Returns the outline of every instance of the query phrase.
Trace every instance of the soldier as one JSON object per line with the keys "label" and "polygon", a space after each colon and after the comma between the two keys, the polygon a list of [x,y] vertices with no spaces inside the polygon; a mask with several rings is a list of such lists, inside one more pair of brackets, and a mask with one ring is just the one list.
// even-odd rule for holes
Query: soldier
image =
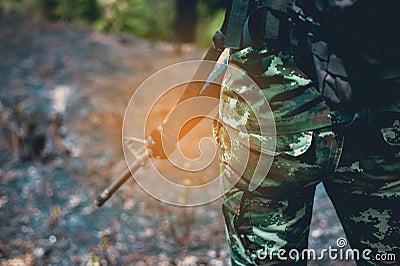
{"label": "soldier", "polygon": [[[228,64],[238,66],[258,84],[270,104],[276,123],[276,148],[270,171],[256,190],[250,192],[249,185],[257,162],[263,152],[257,144],[251,146],[247,166],[238,183],[223,196],[223,210],[233,265],[273,265],[283,263],[306,264],[306,258],[300,256],[307,246],[314,193],[317,183],[323,183],[336,209],[352,248],[360,251],[358,265],[398,265],[400,254],[400,125],[399,68],[394,25],[399,25],[398,17],[393,10],[398,10],[399,3],[391,1],[378,7],[376,2],[367,0],[351,1],[307,1],[291,3],[287,0],[280,1],[234,0],[225,40],[225,46],[232,48]],[[223,108],[220,114],[223,125],[215,126],[214,132],[220,147],[221,170],[225,170],[223,186],[230,186],[229,177],[237,174],[231,165],[240,156],[232,150],[232,144],[226,127],[234,128],[233,124],[242,124],[249,134],[257,135],[259,128],[264,121],[256,121],[254,114],[237,93],[235,85],[240,77],[225,81],[220,99],[223,103],[236,102],[230,108]],[[386,258],[381,254],[395,254],[396,258]],[[234,113],[244,114],[233,122]],[[289,256],[290,249],[295,251]]]}

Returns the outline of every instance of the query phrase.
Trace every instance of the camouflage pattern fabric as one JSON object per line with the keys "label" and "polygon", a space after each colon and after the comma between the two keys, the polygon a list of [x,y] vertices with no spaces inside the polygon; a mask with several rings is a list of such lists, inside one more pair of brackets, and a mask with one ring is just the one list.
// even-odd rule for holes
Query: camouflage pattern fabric
{"label": "camouflage pattern fabric", "polygon": [[[230,56],[229,63],[240,68],[259,85],[270,106],[273,111],[273,115],[277,126],[278,133],[295,133],[320,128],[331,124],[329,109],[323,100],[319,92],[313,85],[312,81],[296,67],[293,57],[287,53],[270,50],[266,47],[260,50],[256,50],[252,47],[248,47],[235,53]],[[239,96],[243,97],[254,92],[254,88],[247,88],[243,91],[240,85],[243,78],[236,74],[236,76],[231,77],[222,88],[222,102],[229,103],[235,97],[237,97],[236,106],[232,107],[239,113],[242,112],[244,117],[246,112],[250,114],[245,122],[246,128],[249,132],[256,133],[258,127],[262,127],[266,124],[271,122],[267,120],[258,121],[248,110],[249,108],[246,103],[240,100]],[[221,111],[223,120],[229,116],[230,112]],[[257,107],[257,103],[254,103],[252,108]]]}
{"label": "camouflage pattern fabric", "polygon": [[[275,53],[266,49],[256,51],[249,47],[231,55],[229,63],[240,67],[255,80],[270,103],[276,121],[277,135],[276,151],[269,155],[274,157],[271,168],[261,185],[255,191],[249,192],[248,187],[254,168],[261,153],[269,153],[260,149],[257,141],[261,137],[256,135],[262,125],[271,121],[256,121],[249,107],[245,103],[240,101],[239,93],[246,93],[246,88],[237,88],[238,77],[230,77],[223,85],[221,99],[223,103],[220,112],[221,124],[215,125],[214,133],[220,146],[220,159],[221,171],[226,170],[222,180],[222,186],[229,187],[231,178],[238,175],[233,166],[246,163],[246,168],[238,183],[223,196],[223,208],[232,265],[248,265],[307,264],[301,257],[280,259],[278,252],[282,249],[288,252],[293,249],[300,251],[307,249],[309,230],[315,186],[319,183],[323,182],[340,218],[352,248],[373,250],[369,256],[373,258],[376,254],[396,254],[399,261],[400,237],[400,149],[399,145],[400,127],[399,119],[383,125],[367,125],[356,127],[345,132],[335,132],[332,128],[329,109],[322,100],[310,81],[297,69],[290,56],[281,52]],[[236,123],[242,123],[250,136],[251,146],[248,161],[244,162],[240,159],[240,155],[233,152],[233,145],[242,145],[235,141],[241,132],[232,131]],[[361,260],[357,261],[360,265],[395,264],[391,261]],[[260,253],[266,246],[269,253],[267,257],[260,257]],[[246,114],[234,122],[232,113]]]}

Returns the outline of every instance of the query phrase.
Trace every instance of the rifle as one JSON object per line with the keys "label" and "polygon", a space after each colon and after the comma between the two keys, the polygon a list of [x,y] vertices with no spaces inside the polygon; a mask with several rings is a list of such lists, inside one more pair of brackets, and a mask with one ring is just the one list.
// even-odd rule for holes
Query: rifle
{"label": "rifle", "polygon": [[[225,48],[224,45],[224,39],[225,37],[223,31],[225,29],[226,19],[221,29],[215,32],[212,40],[213,44],[208,50],[202,62],[198,68],[192,79],[193,81],[206,80],[203,86],[199,86],[198,82],[189,82],[182,95],[176,105],[190,98],[205,95],[210,96],[210,92],[209,88],[212,83],[219,83],[222,79],[227,66],[227,61],[215,68],[215,65]],[[166,157],[161,144],[161,138],[162,126],[159,126],[157,129],[153,130],[148,138],[144,142],[145,146],[137,153],[136,158],[132,165],[117,178],[110,186],[103,190],[96,200],[96,204],[99,208],[131,177],[131,174],[137,171],[146,164],[149,159],[149,155],[153,157],[164,158]],[[183,138],[193,127],[201,121],[195,120],[191,125],[191,129],[183,131],[179,136],[179,139]],[[217,92],[211,92],[212,97],[219,97],[219,91]],[[147,154],[149,150],[151,154]]]}

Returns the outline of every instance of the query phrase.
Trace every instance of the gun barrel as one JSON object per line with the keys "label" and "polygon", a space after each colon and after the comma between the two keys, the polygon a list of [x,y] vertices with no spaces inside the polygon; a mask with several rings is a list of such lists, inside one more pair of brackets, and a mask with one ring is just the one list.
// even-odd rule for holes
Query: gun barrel
{"label": "gun barrel", "polygon": [[127,180],[131,177],[131,173],[133,173],[140,169],[146,162],[148,159],[147,151],[145,150],[140,153],[140,154],[135,162],[124,172],[108,187],[97,197],[96,202],[97,207],[101,207],[123,184],[127,182]]}

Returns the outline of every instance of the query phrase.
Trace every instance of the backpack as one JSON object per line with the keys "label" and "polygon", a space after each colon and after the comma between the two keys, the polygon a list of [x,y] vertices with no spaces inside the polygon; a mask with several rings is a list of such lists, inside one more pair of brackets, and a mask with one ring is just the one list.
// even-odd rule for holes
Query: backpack
{"label": "backpack", "polygon": [[[397,28],[400,23],[400,17],[397,13],[400,7],[400,1],[390,0],[380,3],[370,0],[343,0],[339,1],[323,0],[297,0],[289,6],[290,16],[294,25],[290,43],[299,49],[293,53],[302,55],[300,61],[306,65],[311,65],[305,59],[306,49],[311,53],[312,63],[314,67],[314,77],[318,84],[319,89],[322,95],[331,108],[350,113],[365,113],[366,108],[376,110],[392,105],[398,105],[395,101],[400,99],[400,39],[396,37]],[[299,47],[300,43],[306,43],[307,47]]]}
{"label": "backpack", "polygon": [[331,108],[347,114],[349,120],[369,114],[371,109],[376,110],[384,108],[399,110],[400,88],[400,40],[395,34],[400,23],[400,17],[397,13],[400,8],[400,0],[389,0],[380,4],[372,0],[254,0],[233,0],[226,33],[225,46],[235,51],[248,47],[262,47],[265,40],[270,47],[283,50],[290,49],[299,68],[317,83],[320,93]]}

